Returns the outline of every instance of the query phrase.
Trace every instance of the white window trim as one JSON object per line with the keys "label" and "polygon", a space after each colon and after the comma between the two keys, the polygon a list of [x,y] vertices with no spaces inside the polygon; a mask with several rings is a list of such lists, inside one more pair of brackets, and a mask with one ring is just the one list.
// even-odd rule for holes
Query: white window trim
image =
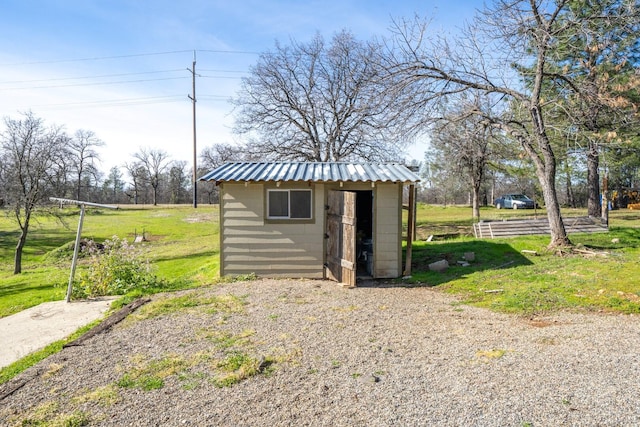
{"label": "white window trim", "polygon": [[[275,188],[273,189],[267,189],[267,219],[272,220],[290,220],[292,221],[303,220],[301,221],[313,219],[313,194],[312,189],[298,189],[294,188],[290,189],[285,189]],[[309,208],[310,216],[307,218],[291,218],[291,203],[290,192],[292,191],[304,191],[310,193],[310,204]],[[289,211],[287,216],[272,216],[269,214],[270,210],[270,198],[268,194],[272,192],[286,192],[288,199],[288,205]]]}

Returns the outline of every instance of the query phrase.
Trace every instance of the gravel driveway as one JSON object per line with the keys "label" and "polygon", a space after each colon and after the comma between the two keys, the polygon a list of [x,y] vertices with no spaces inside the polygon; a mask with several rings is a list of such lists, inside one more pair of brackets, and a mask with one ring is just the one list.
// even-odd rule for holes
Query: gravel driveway
{"label": "gravel driveway", "polygon": [[[0,395],[27,378],[26,384],[0,401],[1,425],[51,425],[69,423],[109,426],[420,426],[640,426],[640,332],[638,316],[563,313],[532,319],[500,314],[459,304],[455,298],[430,288],[368,287],[345,289],[326,281],[257,280],[158,296],[110,331],[91,338],[81,346],[67,348],[0,387]],[[246,361],[254,370],[233,369],[233,362]]]}

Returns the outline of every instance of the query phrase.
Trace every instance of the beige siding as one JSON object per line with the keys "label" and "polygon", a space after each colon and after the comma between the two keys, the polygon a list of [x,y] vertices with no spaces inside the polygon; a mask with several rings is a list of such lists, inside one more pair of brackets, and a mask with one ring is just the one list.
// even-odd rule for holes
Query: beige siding
{"label": "beige siding", "polygon": [[395,278],[401,276],[402,262],[402,253],[401,246],[402,236],[401,232],[402,210],[402,186],[394,184],[378,184],[375,190],[374,227],[374,277],[379,278]]}
{"label": "beige siding", "polygon": [[229,227],[262,227],[264,224],[264,206],[262,201],[263,195],[263,185],[259,184],[251,184],[247,186],[243,184],[225,184],[222,189],[221,207],[222,215],[222,228],[228,231]]}
{"label": "beige siding", "polygon": [[[374,278],[396,278],[402,275],[402,185],[390,183],[364,184],[327,185],[315,184],[311,187],[313,191],[313,220],[300,222],[266,220],[265,196],[267,188],[276,188],[275,184],[227,184],[221,185],[221,275],[233,275],[251,273],[266,277],[295,277],[322,278],[324,271],[324,245],[326,192],[329,188],[339,190],[371,190],[374,194]],[[280,189],[311,188],[305,183],[292,185],[282,182]]]}
{"label": "beige siding", "polygon": [[[221,211],[224,233],[221,237],[221,275],[243,274],[252,272],[264,277],[300,277],[323,278],[324,210],[324,185],[313,185],[313,219],[309,221],[266,221],[265,200],[266,189],[277,187],[260,184],[224,184]],[[284,189],[299,188],[309,188],[309,184],[300,184],[294,185],[282,184],[280,188]]]}

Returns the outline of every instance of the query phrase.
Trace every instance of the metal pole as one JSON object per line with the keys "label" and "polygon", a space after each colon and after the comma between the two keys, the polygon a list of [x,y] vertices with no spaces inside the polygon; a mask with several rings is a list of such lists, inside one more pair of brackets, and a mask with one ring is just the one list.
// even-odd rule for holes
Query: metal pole
{"label": "metal pole", "polygon": [[191,70],[189,70],[192,74],[192,94],[188,97],[192,100],[193,132],[193,200],[193,207],[197,209],[197,160],[196,127],[196,67],[196,54],[194,50],[194,56]]}
{"label": "metal pole", "polygon": [[412,271],[412,245],[414,240],[415,214],[416,210],[415,205],[415,184],[410,184],[409,187],[408,215],[407,228],[407,238],[406,242],[405,263],[405,268],[403,272],[403,276],[410,276]]}
{"label": "metal pole", "polygon": [[75,244],[71,270],[66,297],[66,303],[70,302],[72,290],[73,281],[75,273],[78,255],[83,224],[83,221],[85,213],[85,204],[80,205],[81,208]]}
{"label": "metal pole", "polygon": [[107,205],[82,201],[62,198],[50,197],[49,200],[60,203],[61,207],[65,204],[72,204],[80,206],[81,209],[80,216],[74,249],[74,253],[66,297],[66,302],[70,302],[71,297],[73,280],[76,268],[83,223],[86,206],[113,209],[118,209],[118,206]]}

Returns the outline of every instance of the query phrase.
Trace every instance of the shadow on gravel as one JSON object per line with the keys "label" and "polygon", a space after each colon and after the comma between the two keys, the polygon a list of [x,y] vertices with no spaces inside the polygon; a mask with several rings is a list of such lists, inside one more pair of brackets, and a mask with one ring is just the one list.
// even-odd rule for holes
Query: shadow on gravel
{"label": "shadow on gravel", "polygon": [[[427,242],[418,242],[414,243],[412,255],[412,270],[411,279],[383,280],[373,280],[369,278],[358,278],[357,287],[396,287],[437,286],[460,278],[474,272],[490,270],[514,268],[520,266],[533,264],[528,258],[506,243],[498,243],[482,240],[472,240],[470,241],[461,241],[439,242],[435,244]],[[434,263],[441,263],[445,260],[449,267],[441,271],[431,271],[428,266]]]}

